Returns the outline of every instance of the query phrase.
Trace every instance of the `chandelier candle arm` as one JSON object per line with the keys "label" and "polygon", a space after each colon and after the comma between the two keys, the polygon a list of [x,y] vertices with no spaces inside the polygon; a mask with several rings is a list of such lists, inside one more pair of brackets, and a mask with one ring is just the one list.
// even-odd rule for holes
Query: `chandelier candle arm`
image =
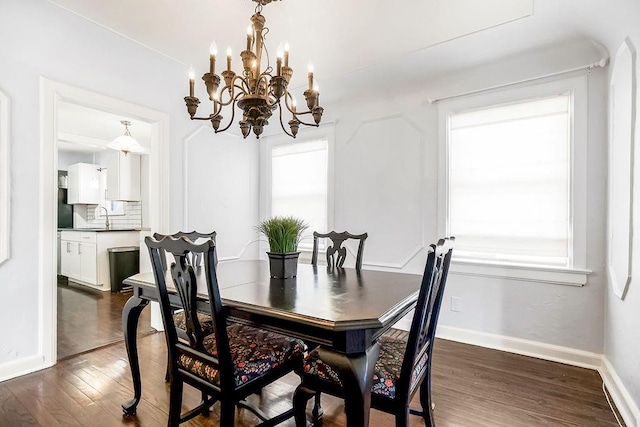
{"label": "chandelier candle arm", "polygon": [[[304,93],[308,111],[297,112],[295,100],[288,89],[294,70],[289,66],[289,45],[285,44],[284,49],[279,47],[276,62],[275,70],[270,64],[269,54],[265,46],[265,37],[270,31],[265,25],[266,20],[261,13],[263,6],[275,0],[254,0],[257,4],[255,12],[251,19],[251,24],[247,29],[246,49],[240,53],[243,71],[239,76],[231,70],[231,48],[227,50],[227,69],[221,73],[225,85],[220,89],[221,77],[215,73],[215,63],[217,52],[215,41],[210,46],[209,72],[201,76],[213,105],[212,115],[204,117],[195,117],[200,100],[194,96],[194,83],[193,70],[189,76],[189,96],[184,98],[190,118],[194,120],[210,120],[216,133],[226,131],[234,121],[236,104],[242,111],[242,119],[238,123],[244,138],[252,132],[259,138],[275,110],[279,110],[281,128],[288,135],[295,138],[300,125],[318,126],[324,110],[319,105],[319,92],[313,83],[313,69],[308,70],[308,88]],[[227,107],[232,109],[231,121],[220,130],[223,117],[220,113]],[[281,112],[285,108],[292,114],[292,118],[288,123],[291,133],[285,127]],[[309,123],[299,120],[298,115],[311,114],[315,123]],[[266,67],[262,68],[263,52],[266,59]],[[285,106],[281,103],[283,96]]]}

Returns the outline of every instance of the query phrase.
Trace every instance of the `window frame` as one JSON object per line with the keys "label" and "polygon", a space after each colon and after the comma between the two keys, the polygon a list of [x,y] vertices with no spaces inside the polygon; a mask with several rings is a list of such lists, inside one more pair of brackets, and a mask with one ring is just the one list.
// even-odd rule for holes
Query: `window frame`
{"label": "window frame", "polygon": [[[260,220],[266,219],[272,216],[272,151],[275,147],[286,144],[304,143],[320,139],[327,139],[327,228],[331,231],[334,227],[334,171],[335,133],[333,124],[325,124],[316,129],[305,129],[304,133],[298,134],[296,140],[284,134],[265,137],[259,141],[260,147]],[[261,254],[268,250],[268,242],[260,240],[260,246]],[[307,248],[299,248],[302,253],[311,253],[312,244]],[[308,230],[307,233],[311,234],[313,230]]]}
{"label": "window frame", "polygon": [[455,114],[549,97],[555,95],[570,94],[571,129],[570,134],[569,215],[570,219],[569,240],[569,266],[563,267],[477,259],[462,259],[454,255],[452,262],[451,272],[455,274],[501,278],[579,286],[586,284],[586,277],[591,271],[586,268],[587,222],[587,148],[588,79],[586,74],[581,73],[561,78],[539,80],[533,84],[521,84],[450,99],[438,102],[439,181],[438,188],[438,229],[440,235],[446,235],[449,228],[449,163],[450,159],[449,132],[449,117]]}

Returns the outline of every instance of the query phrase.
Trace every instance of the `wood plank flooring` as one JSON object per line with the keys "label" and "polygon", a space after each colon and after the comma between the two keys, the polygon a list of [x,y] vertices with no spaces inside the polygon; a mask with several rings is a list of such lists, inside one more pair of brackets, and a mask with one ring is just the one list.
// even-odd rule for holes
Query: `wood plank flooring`
{"label": "wood plank flooring", "polygon": [[[59,359],[97,348],[123,340],[122,319],[122,308],[132,293],[120,293],[104,292],[71,282],[68,282],[66,278],[59,276],[57,286],[58,350],[57,354]],[[140,321],[139,334],[146,334],[152,331],[149,325],[149,310],[144,310]]]}
{"label": "wood plank flooring", "polygon": [[[617,426],[603,394],[599,375],[594,371],[439,339],[436,343],[433,364],[433,394],[436,422],[439,427],[454,426]],[[132,387],[124,343],[119,343],[66,359],[49,369],[0,383],[0,427],[33,426],[166,426],[169,390],[164,381],[166,353],[163,333],[156,333],[139,338],[139,345],[143,384],[143,399],[134,418],[123,418],[120,404],[133,396]],[[261,396],[252,396],[252,401],[271,416],[288,408],[298,377],[292,374],[263,390]],[[323,395],[324,427],[345,427],[345,420],[341,400]],[[219,405],[215,405],[209,417],[199,416],[183,426],[218,426]],[[394,426],[393,417],[372,409],[371,427]],[[247,411],[238,410],[236,426],[253,426],[259,421]],[[185,409],[199,401],[199,393],[185,386]],[[425,425],[420,418],[411,416],[411,426]],[[293,420],[280,424],[286,427],[294,426]],[[420,407],[416,399],[413,406]]]}

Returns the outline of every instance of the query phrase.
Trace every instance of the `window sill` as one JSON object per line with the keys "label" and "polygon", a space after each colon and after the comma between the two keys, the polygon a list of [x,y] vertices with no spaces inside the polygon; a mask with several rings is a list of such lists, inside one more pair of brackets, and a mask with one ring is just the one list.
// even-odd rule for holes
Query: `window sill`
{"label": "window sill", "polygon": [[515,280],[581,287],[586,284],[587,276],[593,271],[585,269],[562,267],[529,265],[527,264],[503,263],[463,259],[453,259],[451,265],[450,270],[450,274],[472,276],[499,278]]}

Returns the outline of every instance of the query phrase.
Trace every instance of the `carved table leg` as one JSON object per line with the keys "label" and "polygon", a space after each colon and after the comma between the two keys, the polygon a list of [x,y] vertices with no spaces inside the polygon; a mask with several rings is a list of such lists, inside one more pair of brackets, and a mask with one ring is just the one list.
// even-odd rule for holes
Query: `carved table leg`
{"label": "carved table leg", "polygon": [[137,406],[140,402],[142,389],[138,356],[137,345],[137,330],[139,317],[143,309],[148,305],[148,301],[140,298],[134,295],[128,300],[123,309],[122,317],[124,336],[132,377],[134,389],[134,398],[122,404],[123,413],[127,416],[135,415]]}
{"label": "carved table leg", "polygon": [[318,348],[318,355],[321,360],[331,366],[339,375],[344,387],[345,399],[345,410],[348,427],[367,427],[369,424],[369,417],[374,366],[379,354],[379,345],[376,343],[364,353],[353,355],[347,355],[323,348]]}

